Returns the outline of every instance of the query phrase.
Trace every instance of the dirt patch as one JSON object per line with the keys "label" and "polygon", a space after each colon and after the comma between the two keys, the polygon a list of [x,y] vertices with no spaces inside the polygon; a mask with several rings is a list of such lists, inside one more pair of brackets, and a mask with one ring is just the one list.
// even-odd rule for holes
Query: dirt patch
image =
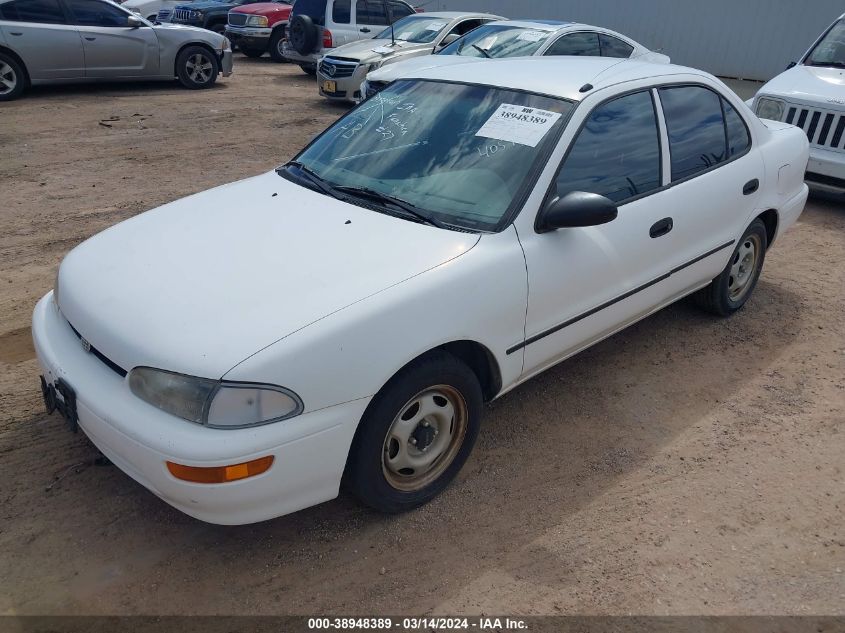
{"label": "dirt patch", "polygon": [[171,84],[71,87],[36,90],[24,100],[2,106],[0,168],[0,333],[0,485],[0,613],[185,614],[246,613],[545,613],[624,614],[845,613],[845,476],[842,457],[845,451],[845,209],[835,200],[813,200],[799,223],[770,251],[759,287],[745,310],[728,320],[714,319],[680,302],[536,378],[489,406],[479,442],[460,478],[442,497],[418,511],[394,518],[374,514],[347,497],[260,525],[233,528],[205,525],[176,512],[113,467],[91,467],[96,452],[82,435],[72,435],[57,417],[45,417],[27,330],[33,305],[52,285],[57,264],[70,247],[126,217],[200,190],[267,171],[292,156],[307,140],[345,110],[317,98],[314,80],[294,67],[238,57],[235,75],[210,92],[190,92]]}

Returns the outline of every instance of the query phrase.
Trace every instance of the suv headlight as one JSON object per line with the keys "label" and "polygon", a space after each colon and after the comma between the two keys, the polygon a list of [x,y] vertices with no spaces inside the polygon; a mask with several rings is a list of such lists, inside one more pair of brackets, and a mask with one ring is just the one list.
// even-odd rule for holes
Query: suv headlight
{"label": "suv headlight", "polygon": [[268,18],[265,16],[249,16],[247,19],[245,24],[248,26],[267,27],[269,24]]}
{"label": "suv headlight", "polygon": [[785,103],[779,100],[763,97],[758,99],[756,107],[756,113],[758,117],[771,120],[782,121],[785,108]]}
{"label": "suv headlight", "polygon": [[279,386],[205,379],[148,367],[136,367],[130,371],[128,378],[130,389],[135,396],[166,412],[189,421],[213,428],[232,429],[255,426],[279,421],[299,415],[303,409],[302,401],[291,391]]}

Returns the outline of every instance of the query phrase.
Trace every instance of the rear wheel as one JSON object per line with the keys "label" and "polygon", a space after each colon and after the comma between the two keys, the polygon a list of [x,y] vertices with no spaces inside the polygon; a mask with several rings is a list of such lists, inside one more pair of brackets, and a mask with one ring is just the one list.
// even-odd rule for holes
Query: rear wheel
{"label": "rear wheel", "polygon": [[285,41],[284,35],[285,31],[284,27],[278,27],[273,32],[269,41],[269,50],[271,58],[275,61],[281,63],[287,61],[283,53],[283,45]]}
{"label": "rear wheel", "polygon": [[741,308],[747,301],[755,288],[763,267],[767,245],[767,233],[765,225],[760,219],[756,219],[746,230],[736,246],[726,267],[709,285],[696,293],[694,297],[699,306],[710,312],[720,316],[729,316]]}
{"label": "rear wheel", "polygon": [[347,466],[346,483],[358,498],[369,506],[384,512],[401,512],[420,506],[439,494],[455,477],[470,454],[479,430],[483,407],[482,391],[477,377],[464,363],[448,353],[437,351],[429,354],[402,370],[377,394],[364,415],[352,446]]}
{"label": "rear wheel", "polygon": [[9,101],[20,97],[26,85],[25,75],[22,67],[14,58],[4,53],[0,52],[0,101]]}
{"label": "rear wheel", "polygon": [[176,64],[177,74],[182,84],[188,89],[203,89],[212,87],[216,81],[219,70],[219,65],[216,55],[206,48],[198,46],[188,46],[179,54]]}
{"label": "rear wheel", "polygon": [[253,58],[259,58],[263,55],[265,51],[260,49],[253,49],[245,48],[241,47],[241,52],[248,57]]}

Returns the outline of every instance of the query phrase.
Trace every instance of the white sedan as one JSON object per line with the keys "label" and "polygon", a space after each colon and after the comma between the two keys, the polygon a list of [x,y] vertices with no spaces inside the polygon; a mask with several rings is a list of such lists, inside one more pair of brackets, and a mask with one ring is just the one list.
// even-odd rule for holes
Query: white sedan
{"label": "white sedan", "polygon": [[225,524],[249,524],[335,498],[343,481],[362,501],[384,512],[404,511],[426,502],[443,490],[466,462],[479,431],[484,402],[499,397],[534,375],[692,292],[703,307],[724,317],[743,307],[754,289],[768,248],[799,217],[806,200],[807,136],[787,124],[762,123],[722,82],[698,70],[614,59],[559,58],[506,60],[436,69],[411,80],[399,80],[337,121],[290,162],[274,171],[169,204],[116,225],[72,250],[61,264],[55,289],[36,304],[33,328],[45,402],[88,436],[112,462],[173,506],[201,520]]}

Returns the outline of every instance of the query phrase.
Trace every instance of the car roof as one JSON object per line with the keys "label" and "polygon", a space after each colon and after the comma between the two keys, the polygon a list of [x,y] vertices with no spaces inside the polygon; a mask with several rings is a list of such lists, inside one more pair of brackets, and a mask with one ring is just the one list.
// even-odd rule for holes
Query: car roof
{"label": "car roof", "polygon": [[457,11],[439,11],[437,12],[430,12],[411,14],[420,17],[428,17],[449,19],[453,19],[463,17],[482,16],[499,17],[492,14],[481,12]]}
{"label": "car roof", "polygon": [[[427,79],[486,85],[508,89],[521,90],[578,101],[595,90],[630,81],[676,75],[697,75],[710,78],[709,74],[699,70],[670,64],[658,64],[634,60],[622,60],[617,58],[557,56],[489,59],[477,64],[458,64],[424,69],[413,75],[414,79]],[[590,83],[592,88],[583,94],[580,89]]]}
{"label": "car roof", "polygon": [[520,19],[508,19],[506,20],[495,21],[494,25],[502,25],[530,29],[540,30],[548,32],[554,32],[562,28],[571,26],[575,24],[571,22],[562,22],[542,20]]}

